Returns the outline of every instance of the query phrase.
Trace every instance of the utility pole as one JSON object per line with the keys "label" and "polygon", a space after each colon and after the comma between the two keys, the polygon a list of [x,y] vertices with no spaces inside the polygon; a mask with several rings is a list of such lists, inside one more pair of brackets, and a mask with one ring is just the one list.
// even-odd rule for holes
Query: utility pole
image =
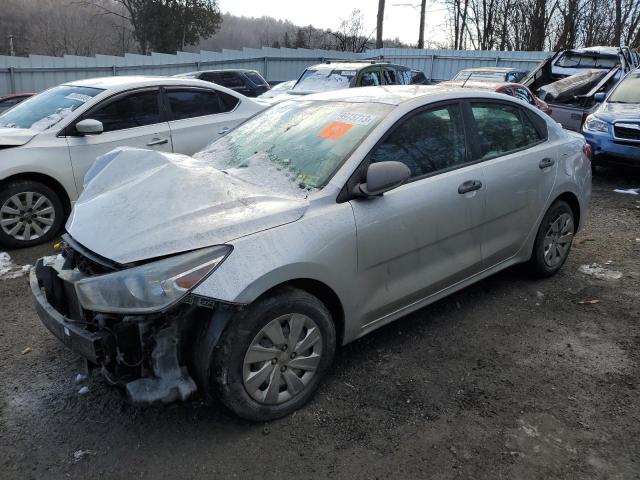
{"label": "utility pole", "polygon": [[385,0],[379,0],[377,19],[376,38],[376,49],[380,49],[383,48],[383,24],[384,20]]}
{"label": "utility pole", "polygon": [[9,43],[9,50],[10,56],[15,56],[14,43],[13,41],[14,37],[13,35],[9,35],[8,37]]}
{"label": "utility pole", "polygon": [[425,18],[426,4],[426,0],[422,0],[421,3],[420,17],[419,36],[418,45],[418,49],[423,49],[424,47],[424,32]]}

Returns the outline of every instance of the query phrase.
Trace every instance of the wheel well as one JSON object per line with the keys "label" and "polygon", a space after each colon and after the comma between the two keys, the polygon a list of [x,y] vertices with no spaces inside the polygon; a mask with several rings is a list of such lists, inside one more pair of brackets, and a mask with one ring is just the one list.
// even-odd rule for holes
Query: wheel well
{"label": "wheel well", "polygon": [[65,210],[65,214],[68,215],[71,210],[71,202],[64,187],[56,180],[48,175],[37,173],[21,173],[3,179],[0,183],[0,188],[6,184],[11,182],[22,181],[37,181],[51,188],[60,198],[63,204]]}
{"label": "wheel well", "polygon": [[327,308],[331,314],[336,329],[337,345],[341,345],[344,338],[344,330],[345,326],[344,311],[340,300],[336,293],[327,285],[317,280],[311,279],[297,279],[282,283],[270,289],[267,293],[277,288],[287,285],[303,290],[318,298]]}
{"label": "wheel well", "polygon": [[580,207],[579,202],[577,198],[573,193],[569,192],[565,192],[556,198],[556,201],[559,200],[565,201],[570,207],[572,211],[575,221],[576,229],[575,227],[576,232],[580,227]]}

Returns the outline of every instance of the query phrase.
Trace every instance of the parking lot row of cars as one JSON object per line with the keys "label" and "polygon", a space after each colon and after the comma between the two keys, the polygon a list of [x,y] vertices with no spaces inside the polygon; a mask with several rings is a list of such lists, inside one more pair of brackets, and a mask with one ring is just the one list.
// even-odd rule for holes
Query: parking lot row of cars
{"label": "parking lot row of cars", "polygon": [[[250,98],[220,84],[187,77],[112,77],[66,83],[29,98],[0,116],[0,171],[10,172],[0,190],[0,241],[12,247],[38,243],[56,237],[68,215],[60,253],[39,259],[29,278],[37,312],[47,329],[122,389],[133,403],[150,404],[184,400],[199,391],[207,400],[216,397],[242,418],[263,421],[281,417],[303,406],[312,396],[334,359],[336,348],[511,265],[526,262],[538,276],[553,276],[567,259],[575,233],[585,224],[591,190],[591,147],[581,134],[564,129],[549,116],[549,107],[523,85],[507,81],[511,72],[488,70],[506,81],[486,82],[468,77],[430,86],[422,73],[397,65],[375,62],[323,63],[306,70],[291,89],[271,98]],[[242,80],[267,88],[243,70]]]}
{"label": "parking lot row of cars", "polygon": [[[202,71],[178,75],[172,79],[128,77],[78,81],[50,89],[19,105],[33,94],[13,95],[0,100],[0,108],[15,107],[0,116],[0,174],[3,184],[0,194],[0,244],[13,247],[33,245],[50,239],[59,232],[73,203],[82,189],[82,178],[96,157],[120,145],[148,148],[192,155],[212,140],[212,134],[221,136],[247,118],[269,106],[289,99],[324,91],[365,86],[420,85],[429,83],[422,72],[386,62],[367,61],[344,63],[328,62],[307,68],[297,81],[286,82],[271,89],[258,72],[247,70]],[[563,109],[578,107],[546,103],[519,81],[537,86],[548,94],[552,86],[580,76],[570,87],[571,93],[584,92],[583,77],[596,71],[601,90],[622,74],[614,53],[609,49],[605,51],[566,51],[530,73],[510,68],[478,68],[462,70],[453,79],[441,84],[448,87],[488,90],[513,96],[553,116]],[[573,114],[585,121],[584,128],[578,124],[592,146],[596,162],[609,159],[637,163],[640,125],[638,121],[637,76],[628,75],[616,94],[595,113],[585,109]],[[603,91],[586,96],[596,104],[605,100]],[[562,79],[545,86],[540,74],[546,70],[548,79]],[[573,68],[577,73],[569,77],[561,77]],[[628,59],[625,69],[635,64]]]}

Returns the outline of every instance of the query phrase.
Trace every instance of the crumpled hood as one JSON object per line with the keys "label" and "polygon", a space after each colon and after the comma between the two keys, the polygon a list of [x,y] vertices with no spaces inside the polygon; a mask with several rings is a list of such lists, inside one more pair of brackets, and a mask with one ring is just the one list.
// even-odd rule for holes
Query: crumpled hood
{"label": "crumpled hood", "polygon": [[131,148],[119,148],[99,158],[87,174],[85,189],[76,203],[66,226],[68,232],[74,239],[93,252],[119,263],[129,263],[229,242],[233,239],[295,221],[303,215],[308,205],[307,199],[281,195],[234,178],[208,165],[206,161],[185,156]]}
{"label": "crumpled hood", "polygon": [[606,102],[599,107],[595,113],[600,118],[610,123],[617,120],[627,120],[631,119],[636,120],[640,120],[640,104],[616,103],[612,103]]}
{"label": "crumpled hood", "polygon": [[36,136],[39,132],[34,130],[29,129],[13,128],[4,128],[0,127],[0,146],[20,146],[25,144],[29,142],[32,138]]}

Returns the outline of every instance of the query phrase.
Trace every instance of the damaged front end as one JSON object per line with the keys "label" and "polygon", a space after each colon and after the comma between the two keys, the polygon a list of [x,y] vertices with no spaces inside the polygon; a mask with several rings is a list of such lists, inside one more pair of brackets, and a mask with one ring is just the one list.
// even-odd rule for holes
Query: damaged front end
{"label": "damaged front end", "polygon": [[189,292],[216,268],[230,252],[231,248],[223,245],[136,265],[118,265],[87,250],[66,235],[61,255],[41,258],[31,272],[30,285],[38,314],[45,326],[59,339],[86,360],[88,367],[100,367],[103,375],[110,383],[124,387],[129,399],[136,404],[167,403],[188,398],[197,388],[186,367],[185,345],[191,344],[197,329],[205,325],[216,303],[195,301]]}

